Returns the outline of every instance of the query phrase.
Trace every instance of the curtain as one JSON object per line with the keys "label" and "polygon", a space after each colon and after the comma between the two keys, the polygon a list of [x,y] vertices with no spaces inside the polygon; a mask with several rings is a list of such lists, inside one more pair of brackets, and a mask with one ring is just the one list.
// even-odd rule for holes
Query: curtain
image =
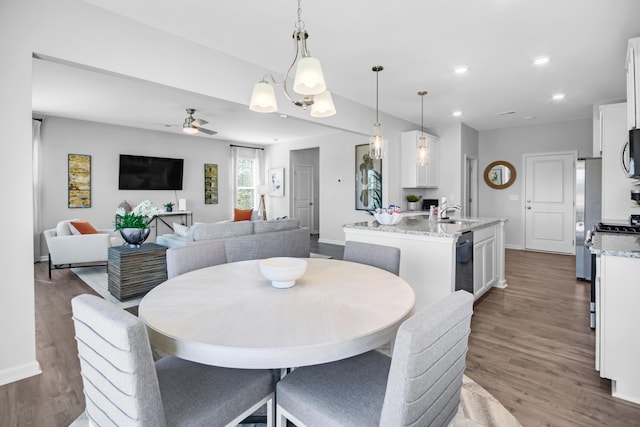
{"label": "curtain", "polygon": [[33,236],[34,262],[39,262],[41,255],[41,241],[40,237],[41,233],[40,226],[40,204],[41,191],[40,168],[40,157],[41,141],[40,134],[42,121],[34,119],[32,122],[32,163],[33,207]]}
{"label": "curtain", "polygon": [[236,205],[237,195],[237,173],[238,151],[238,146],[231,146],[231,155],[232,163],[231,167],[232,185],[232,202],[230,206],[231,211],[230,214],[230,218],[234,218],[234,209]]}

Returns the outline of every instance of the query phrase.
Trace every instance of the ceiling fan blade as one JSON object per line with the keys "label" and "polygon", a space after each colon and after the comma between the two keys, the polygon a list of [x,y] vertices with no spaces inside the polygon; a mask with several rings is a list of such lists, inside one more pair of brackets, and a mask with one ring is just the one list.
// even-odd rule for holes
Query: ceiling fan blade
{"label": "ceiling fan blade", "polygon": [[218,133],[217,131],[207,129],[200,127],[198,127],[198,131],[199,131],[208,135],[214,135]]}
{"label": "ceiling fan blade", "polygon": [[198,119],[193,120],[192,125],[194,127],[199,127],[204,125],[210,122],[207,121],[202,119],[196,118]]}

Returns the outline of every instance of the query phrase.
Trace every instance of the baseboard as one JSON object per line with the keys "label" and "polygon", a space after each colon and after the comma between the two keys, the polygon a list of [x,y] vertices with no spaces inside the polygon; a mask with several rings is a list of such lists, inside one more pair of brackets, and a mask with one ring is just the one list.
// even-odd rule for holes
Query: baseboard
{"label": "baseboard", "polygon": [[523,250],[525,249],[520,245],[505,244],[505,249]]}
{"label": "baseboard", "polygon": [[0,386],[24,379],[33,376],[43,373],[38,361],[36,359],[35,361],[13,367],[6,369],[0,371]]}
{"label": "baseboard", "polygon": [[344,246],[345,244],[345,242],[343,241],[339,241],[321,238],[319,238],[318,242],[321,243],[331,244],[336,245]]}

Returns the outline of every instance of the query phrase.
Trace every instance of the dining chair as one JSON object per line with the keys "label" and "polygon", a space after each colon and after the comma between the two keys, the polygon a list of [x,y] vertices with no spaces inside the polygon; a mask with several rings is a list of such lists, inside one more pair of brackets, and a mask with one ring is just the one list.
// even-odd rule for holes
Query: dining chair
{"label": "dining chair", "polygon": [[391,359],[378,351],[374,351],[331,363],[296,368],[277,383],[276,427],[285,426],[288,419],[298,427],[330,426],[446,426],[453,420],[458,410],[473,307],[473,296],[466,291],[457,291],[443,299],[421,310],[403,323],[398,330]]}
{"label": "dining chair", "polygon": [[267,370],[231,369],[204,365],[169,356],[165,357],[154,363],[146,328],[140,319],[108,301],[93,295],[85,294],[72,298],[72,309],[86,403],[85,417],[95,426],[222,426],[235,425],[266,404],[268,413],[267,421],[270,426],[273,413],[274,383],[272,373]]}
{"label": "dining chair", "polygon": [[401,252],[399,248],[375,244],[347,240],[345,244],[343,260],[365,264],[381,268],[394,274],[399,276],[400,262],[400,254]]}
{"label": "dining chair", "polygon": [[179,247],[170,248],[166,251],[167,277],[169,279],[196,269],[227,263],[227,259],[224,240],[215,240],[206,242]]}

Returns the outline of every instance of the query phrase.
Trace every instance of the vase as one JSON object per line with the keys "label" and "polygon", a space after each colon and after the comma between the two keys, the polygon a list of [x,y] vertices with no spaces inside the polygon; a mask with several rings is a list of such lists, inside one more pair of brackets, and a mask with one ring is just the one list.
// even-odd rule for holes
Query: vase
{"label": "vase", "polygon": [[119,230],[123,239],[128,243],[130,248],[139,248],[143,242],[147,239],[150,233],[150,228],[123,228]]}
{"label": "vase", "polygon": [[413,211],[417,210],[417,202],[408,202],[408,209],[409,211]]}

